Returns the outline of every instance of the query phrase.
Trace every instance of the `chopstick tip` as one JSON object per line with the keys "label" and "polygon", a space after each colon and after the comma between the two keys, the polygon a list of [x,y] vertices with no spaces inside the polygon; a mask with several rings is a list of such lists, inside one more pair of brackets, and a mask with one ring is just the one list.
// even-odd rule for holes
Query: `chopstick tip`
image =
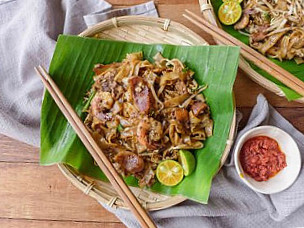
{"label": "chopstick tip", "polygon": [[40,65],[39,65],[35,67],[34,68],[34,69],[36,73],[41,79],[44,83],[48,80],[47,79],[46,74],[47,74],[44,68]]}

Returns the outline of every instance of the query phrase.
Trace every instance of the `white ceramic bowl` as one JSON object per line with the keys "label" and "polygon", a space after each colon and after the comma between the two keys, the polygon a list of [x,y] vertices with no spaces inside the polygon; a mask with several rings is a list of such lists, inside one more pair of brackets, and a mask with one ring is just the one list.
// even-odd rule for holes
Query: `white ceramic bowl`
{"label": "white ceramic bowl", "polygon": [[[252,129],[245,133],[240,139],[236,147],[234,156],[235,164],[236,169],[239,176],[243,181],[246,184],[255,191],[265,194],[270,194],[277,193],[286,189],[291,186],[296,179],[300,171],[301,165],[301,158],[300,153],[298,147],[296,143],[291,136],[284,131],[276,127],[270,126],[260,126]],[[286,156],[287,167],[286,167],[273,177],[272,176],[269,180],[260,182],[256,181],[244,172],[240,163],[239,156],[240,151],[244,143],[249,139],[256,136],[261,136],[261,135],[269,137],[275,139],[278,143],[282,151]]]}

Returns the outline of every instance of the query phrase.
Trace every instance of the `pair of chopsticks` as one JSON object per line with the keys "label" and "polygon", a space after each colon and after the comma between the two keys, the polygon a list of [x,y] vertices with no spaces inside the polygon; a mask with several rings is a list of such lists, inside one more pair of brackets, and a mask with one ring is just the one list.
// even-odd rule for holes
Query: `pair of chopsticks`
{"label": "pair of chopsticks", "polygon": [[217,40],[223,44],[237,46],[241,47],[240,51],[243,57],[248,60],[274,77],[304,97],[304,82],[299,79],[284,69],[280,67],[271,61],[261,54],[240,41],[227,33],[223,30],[213,25],[206,20],[190,11],[186,9],[186,14],[182,15],[192,23],[211,35]]}
{"label": "pair of chopsticks", "polygon": [[156,226],[153,221],[147,213],[143,208],[131,191],[120,176],[116,171],[112,164],[107,158],[93,138],[82,121],[66,99],[60,90],[50,76],[42,66],[34,67],[40,77],[44,85],[53,98],[57,105],[64,115],[75,131],[98,165],[107,177],[114,188],[128,206],[134,215],[135,215],[142,227],[149,228],[157,227]]}

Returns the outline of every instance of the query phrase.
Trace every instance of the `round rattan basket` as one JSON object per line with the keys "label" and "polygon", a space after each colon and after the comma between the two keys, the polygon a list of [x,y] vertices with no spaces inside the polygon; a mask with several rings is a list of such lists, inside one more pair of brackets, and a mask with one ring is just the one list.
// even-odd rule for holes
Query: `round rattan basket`
{"label": "round rattan basket", "polygon": [[[85,37],[95,37],[103,39],[121,40],[128,41],[146,43],[163,43],[181,45],[209,45],[206,41],[192,31],[180,24],[167,19],[147,17],[129,16],[125,16],[105,21],[87,29],[78,36]],[[77,171],[65,164],[58,164],[59,168],[64,175],[78,188],[86,194],[94,198],[98,201],[115,208],[127,208],[123,201],[109,183],[96,180],[78,173]],[[152,192],[139,188],[131,187],[132,191],[147,210],[160,210],[177,204],[185,200],[185,198],[180,196],[168,196]],[[222,157],[221,166],[225,161],[229,153],[233,141],[236,125],[235,110],[234,113],[234,117],[231,126],[230,133],[227,139],[227,144]]]}
{"label": "round rattan basket", "polygon": [[[251,67],[247,61],[242,57],[240,57],[239,68],[241,68],[252,80],[266,89],[274,93],[279,96],[284,97],[285,97],[285,95],[283,91],[274,83],[258,73],[254,70]],[[218,21],[213,9],[212,5],[209,0],[199,0],[200,8],[203,15],[210,22],[215,25],[219,27],[221,27],[220,23]],[[304,103],[304,98],[301,98],[296,100],[297,102]],[[215,41],[218,43],[220,42]]]}

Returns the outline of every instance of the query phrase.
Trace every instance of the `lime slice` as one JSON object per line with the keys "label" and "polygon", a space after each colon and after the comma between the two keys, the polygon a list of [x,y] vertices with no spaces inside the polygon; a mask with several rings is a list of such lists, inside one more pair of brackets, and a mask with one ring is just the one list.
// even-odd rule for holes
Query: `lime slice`
{"label": "lime slice", "polygon": [[167,186],[174,186],[178,184],[182,181],[184,175],[182,166],[177,162],[173,160],[165,160],[159,164],[156,171],[156,175],[160,183]]}
{"label": "lime slice", "polygon": [[218,15],[219,19],[223,24],[227,25],[231,25],[236,23],[240,18],[242,14],[242,9],[239,3],[235,1],[231,1],[231,0],[223,3],[220,7],[218,11]]}
{"label": "lime slice", "polygon": [[181,164],[184,171],[184,175],[187,176],[188,176],[194,171],[196,162],[195,159],[194,155],[189,151],[185,150],[180,150],[179,153],[179,159]]}

